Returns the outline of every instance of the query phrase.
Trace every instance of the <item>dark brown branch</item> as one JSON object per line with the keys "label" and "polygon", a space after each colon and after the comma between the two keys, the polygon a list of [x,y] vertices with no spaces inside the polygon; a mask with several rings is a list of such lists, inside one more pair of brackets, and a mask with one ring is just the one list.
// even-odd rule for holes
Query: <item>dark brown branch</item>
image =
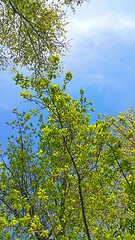
{"label": "dark brown branch", "polygon": [[39,37],[39,33],[38,32],[27,18],[14,7],[11,1],[9,1],[9,3],[12,8],[14,12],[15,13],[16,13],[21,17],[27,22],[29,23],[29,24]]}
{"label": "dark brown branch", "polygon": [[5,204],[12,214],[13,214],[17,217],[18,217],[19,219],[20,215],[17,211],[17,210],[13,208],[8,204],[4,198],[0,197],[0,200]]}
{"label": "dark brown branch", "polygon": [[125,173],[124,172],[122,167],[115,155],[115,153],[112,147],[112,146],[109,145],[109,146],[112,150],[114,157],[121,172],[123,176],[131,190],[134,195],[135,195],[135,194],[131,186],[131,185],[128,180]]}
{"label": "dark brown branch", "polygon": [[75,161],[70,152],[67,146],[67,144],[64,137],[63,136],[64,144],[71,159],[76,172],[78,178],[78,182],[79,192],[81,203],[83,218],[83,220],[86,231],[88,239],[88,240],[92,240],[91,239],[87,223],[86,217],[84,204],[82,191],[81,186],[81,178],[79,172],[75,163]]}
{"label": "dark brown branch", "polygon": [[[79,195],[80,196],[81,204],[83,219],[84,224],[86,232],[88,239],[88,240],[92,240],[90,236],[89,229],[87,223],[86,215],[85,210],[84,204],[82,191],[81,186],[81,178],[79,172],[75,163],[75,161],[67,145],[67,143],[65,138],[63,135],[63,139],[64,145],[69,155],[74,167],[76,173],[78,178]],[[62,129],[63,127],[63,126],[60,115],[53,100],[52,101],[54,106],[55,106],[57,113],[59,121],[60,123]]]}

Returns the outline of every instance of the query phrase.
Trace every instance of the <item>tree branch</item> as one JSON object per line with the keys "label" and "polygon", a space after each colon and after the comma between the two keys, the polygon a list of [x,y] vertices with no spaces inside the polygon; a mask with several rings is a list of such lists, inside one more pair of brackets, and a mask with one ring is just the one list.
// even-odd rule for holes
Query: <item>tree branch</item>
{"label": "tree branch", "polygon": [[[88,239],[88,240],[92,240],[90,236],[89,229],[87,223],[86,215],[85,210],[83,198],[83,195],[81,187],[81,178],[79,172],[75,163],[75,161],[70,151],[69,151],[65,137],[63,135],[63,139],[64,145],[69,155],[74,167],[76,173],[78,178],[78,182],[79,194],[81,202],[81,206],[82,210],[83,220],[86,232]],[[60,115],[57,108],[56,107],[55,103],[53,101],[52,99],[52,101],[54,106],[55,106],[57,113],[59,121],[60,123],[62,129],[63,127],[63,126]]]}

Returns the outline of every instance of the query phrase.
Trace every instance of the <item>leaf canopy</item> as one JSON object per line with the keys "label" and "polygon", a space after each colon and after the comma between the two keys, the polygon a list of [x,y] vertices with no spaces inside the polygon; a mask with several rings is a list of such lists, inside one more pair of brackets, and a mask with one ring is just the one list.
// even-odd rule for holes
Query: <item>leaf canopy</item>
{"label": "leaf canopy", "polygon": [[[102,240],[107,239],[134,239],[135,235],[134,216],[135,185],[134,178],[135,166],[134,161],[135,153],[134,146],[135,112],[132,108],[125,113],[121,113],[117,118],[105,116],[104,120],[99,119],[92,125],[88,108],[92,103],[87,103],[87,99],[83,95],[83,91],[81,90],[80,100],[73,100],[70,95],[65,93],[66,83],[72,78],[72,74],[68,72],[65,77],[62,89],[56,84],[52,84],[52,78],[47,74],[46,78],[40,78],[34,83],[32,79],[18,75],[15,80],[24,88],[28,83],[36,90],[22,92],[22,97],[31,101],[35,101],[37,108],[27,113],[20,114],[14,109],[18,119],[11,125],[18,128],[18,135],[15,139],[13,135],[9,140],[7,151],[2,157],[3,165],[1,165],[1,172],[0,176],[1,182],[0,189],[1,203],[0,207],[1,215],[1,236],[5,236],[5,239],[41,239],[91,239],[98,239]],[[36,128],[33,124],[32,115],[39,118]],[[48,110],[48,119],[45,121],[44,112],[46,116],[46,110]],[[89,110],[92,112],[93,108]],[[4,160],[6,157],[8,161]]]}

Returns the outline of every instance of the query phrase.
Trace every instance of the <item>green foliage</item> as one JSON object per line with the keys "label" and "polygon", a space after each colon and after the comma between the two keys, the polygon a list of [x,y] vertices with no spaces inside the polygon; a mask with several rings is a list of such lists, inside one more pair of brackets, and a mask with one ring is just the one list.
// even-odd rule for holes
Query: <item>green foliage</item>
{"label": "green foliage", "polygon": [[65,13],[62,9],[63,4],[69,6],[73,9],[75,4],[80,5],[83,1],[78,0],[50,2],[42,0],[27,1],[11,0],[0,0],[1,14],[0,23],[1,43],[0,48],[2,49],[0,59],[3,70],[10,59],[17,65],[24,66],[34,71],[37,78],[25,76],[18,72],[14,80],[22,88],[21,97],[28,101],[35,103],[35,108],[26,113],[20,114],[17,109],[12,110],[17,118],[10,124],[13,130],[17,129],[18,134],[8,137],[7,151],[0,150],[0,240],[17,240],[21,239],[42,240],[92,240],[96,239],[103,240],[135,240],[135,182],[134,178],[135,172],[135,112],[131,107],[127,112],[115,117],[104,116],[101,120],[100,115],[93,125],[91,121],[91,115],[93,111],[92,102],[88,102],[81,88],[80,93],[80,100],[74,100],[66,91],[66,87],[72,78],[72,72],[66,72],[62,88],[57,83],[57,79],[60,75],[60,56],[63,52],[66,43],[65,34]]}
{"label": "green foliage", "polygon": [[33,71],[37,75],[41,74],[42,71],[47,71],[47,69],[50,64],[49,57],[53,55],[53,54],[62,55],[68,47],[68,43],[66,39],[66,35],[65,26],[67,24],[66,17],[66,13],[65,6],[69,6],[74,9],[74,4],[80,5],[83,1],[77,0],[63,1],[33,0],[25,0],[21,1],[15,0],[8,0],[10,1],[0,0],[0,34],[1,38],[0,47],[0,64],[2,69],[6,68],[8,64],[12,64],[12,60],[16,67],[16,65],[24,66]]}
{"label": "green foliage", "polygon": [[[6,52],[16,65],[17,64],[28,67],[33,70],[38,74],[40,69],[46,70],[49,63],[49,56],[53,54],[61,54],[64,50],[66,46],[65,33],[64,27],[66,23],[64,19],[65,14],[60,5],[53,2],[49,3],[48,1],[35,1],[31,0],[23,1],[16,1],[1,1],[1,20],[0,25],[1,43],[4,48]],[[8,55],[4,53],[3,56]]]}
{"label": "green foliage", "polygon": [[[1,235],[5,239],[34,239],[64,239],[98,239],[102,240],[107,239],[134,239],[135,235],[134,220],[135,207],[134,203],[135,197],[134,178],[135,166],[134,162],[135,152],[134,148],[135,112],[132,108],[125,113],[121,113],[117,118],[105,116],[102,121],[99,116],[95,124],[91,124],[90,117],[90,112],[93,112],[93,108],[88,109],[92,102],[87,103],[83,90],[80,90],[80,100],[73,100],[70,95],[65,92],[66,84],[72,79],[72,73],[68,72],[65,76],[62,88],[57,84],[52,84],[55,69],[54,65],[54,72],[48,72],[44,78],[38,78],[36,82],[31,78],[25,77],[22,75],[17,75],[15,79],[16,84],[20,84],[23,89],[28,85],[28,90],[22,93],[22,97],[30,101],[35,101],[37,108],[27,113],[19,114],[16,109],[14,111],[18,119],[12,123],[12,127],[18,129],[18,136],[9,138],[8,148],[5,154],[1,154],[2,160],[0,177],[1,181],[0,190],[0,196],[1,203],[0,207]],[[46,110],[48,110],[48,118],[45,122]],[[34,119],[38,118],[38,124]],[[32,126],[34,121],[36,126]]]}

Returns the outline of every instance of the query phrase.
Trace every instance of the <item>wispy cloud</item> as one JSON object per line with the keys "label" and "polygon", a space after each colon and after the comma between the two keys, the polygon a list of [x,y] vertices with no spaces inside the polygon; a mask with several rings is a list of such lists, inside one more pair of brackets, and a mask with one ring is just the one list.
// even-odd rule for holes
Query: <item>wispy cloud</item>
{"label": "wispy cloud", "polygon": [[68,28],[69,30],[69,35],[74,36],[74,42],[76,43],[82,41],[87,38],[88,38],[96,44],[100,43],[101,41],[106,43],[107,40],[112,38],[112,39],[116,38],[115,39],[126,42],[128,44],[133,43],[135,40],[135,18],[132,16],[120,13],[120,14],[116,12],[117,13],[111,12],[107,12],[106,14],[102,14],[93,16],[89,15],[88,16],[81,19],[78,15],[78,17],[72,17],[70,21],[72,21],[71,22]]}

